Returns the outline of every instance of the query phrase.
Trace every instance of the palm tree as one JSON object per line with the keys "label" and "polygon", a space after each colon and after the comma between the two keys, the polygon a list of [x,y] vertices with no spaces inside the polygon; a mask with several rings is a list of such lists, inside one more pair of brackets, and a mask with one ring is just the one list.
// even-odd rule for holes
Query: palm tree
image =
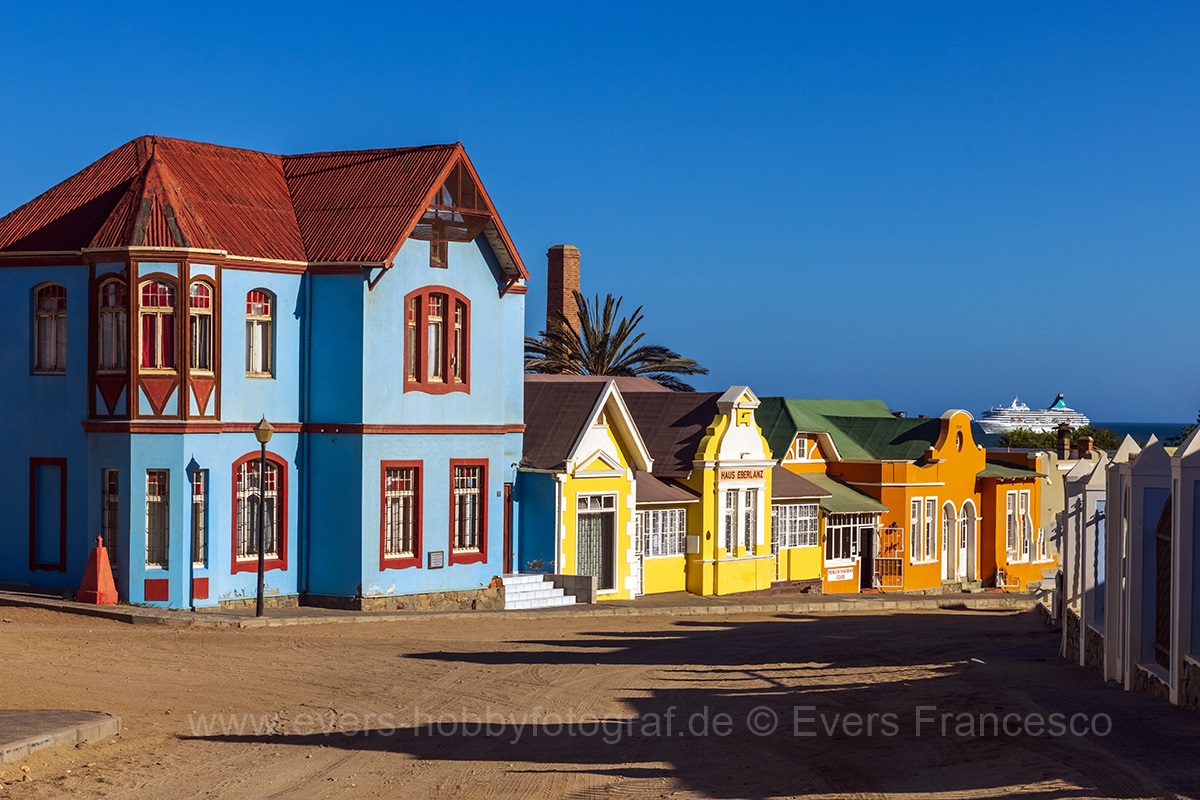
{"label": "palm tree", "polygon": [[525,370],[532,373],[647,377],[674,391],[694,391],[693,387],[675,376],[707,374],[709,370],[661,345],[638,345],[646,333],[635,331],[643,318],[641,305],[628,317],[617,318],[622,299],[607,295],[601,311],[598,295],[592,305],[576,290],[574,296],[580,311],[580,328],[577,332],[561,311],[557,318],[548,320],[548,329],[525,339]]}

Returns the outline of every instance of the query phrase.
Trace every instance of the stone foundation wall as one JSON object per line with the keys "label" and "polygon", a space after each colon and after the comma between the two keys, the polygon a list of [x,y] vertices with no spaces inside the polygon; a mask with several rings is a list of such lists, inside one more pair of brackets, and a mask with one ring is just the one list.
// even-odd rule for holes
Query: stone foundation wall
{"label": "stone foundation wall", "polygon": [[318,595],[306,595],[303,605],[346,610],[382,612],[413,611],[448,611],[503,610],[505,601],[504,586],[495,586],[475,590],[434,592],[411,595],[371,597],[337,597]]}
{"label": "stone foundation wall", "polygon": [[1139,664],[1133,669],[1133,684],[1132,689],[1149,694],[1163,700],[1169,700],[1169,688],[1166,683],[1144,666]]}
{"label": "stone foundation wall", "polygon": [[1187,658],[1183,658],[1180,667],[1180,677],[1178,697],[1178,704],[1183,707],[1195,711],[1200,711],[1200,665]]}
{"label": "stone foundation wall", "polygon": [[1064,632],[1065,636],[1064,657],[1072,663],[1078,664],[1080,655],[1079,648],[1080,620],[1074,610],[1067,608],[1064,615]]}
{"label": "stone foundation wall", "polygon": [[[264,608],[297,608],[301,604],[298,595],[264,595]],[[220,608],[233,610],[256,610],[256,597],[243,597],[218,601]]]}
{"label": "stone foundation wall", "polygon": [[1085,631],[1084,652],[1084,662],[1085,666],[1103,675],[1105,655],[1105,640],[1103,635],[1088,626]]}

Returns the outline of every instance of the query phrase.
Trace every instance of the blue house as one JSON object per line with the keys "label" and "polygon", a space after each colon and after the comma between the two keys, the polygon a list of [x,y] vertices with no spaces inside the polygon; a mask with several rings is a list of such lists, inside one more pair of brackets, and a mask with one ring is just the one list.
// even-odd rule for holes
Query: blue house
{"label": "blue house", "polygon": [[[512,552],[510,488],[522,450],[522,363],[525,268],[461,144],[284,156],[161,137],[142,137],[123,145],[0,220],[0,364],[12,382],[0,428],[5,443],[0,498],[8,510],[0,536],[0,583],[70,590],[77,587],[97,535],[105,540],[122,600],[181,608],[243,603],[255,594],[258,519],[265,525],[266,593],[280,603],[312,602],[359,608],[496,606],[503,602],[491,579],[508,570]],[[274,426],[264,471],[252,428],[263,416]]]}

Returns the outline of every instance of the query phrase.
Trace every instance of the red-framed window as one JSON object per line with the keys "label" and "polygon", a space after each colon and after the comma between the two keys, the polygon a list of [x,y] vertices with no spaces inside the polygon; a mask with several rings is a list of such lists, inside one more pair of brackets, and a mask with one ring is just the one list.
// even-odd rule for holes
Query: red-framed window
{"label": "red-framed window", "polygon": [[162,280],[152,280],[141,283],[139,308],[141,367],[146,370],[174,370],[176,365],[175,322],[176,318],[176,291],[174,286]]}
{"label": "red-framed window", "polygon": [[450,288],[442,286],[428,286],[413,292],[405,296],[405,340],[404,344],[405,374],[404,391],[418,391],[437,394],[459,391],[470,392],[470,303],[464,296]]}
{"label": "red-framed window", "polygon": [[67,289],[59,284],[44,284],[35,289],[34,372],[42,374],[63,374],[66,370],[67,316]]}
{"label": "red-framed window", "polygon": [[128,291],[125,283],[118,279],[110,279],[100,285],[98,293],[98,322],[97,371],[122,371],[126,369],[128,354]]}
{"label": "red-framed window", "polygon": [[267,452],[266,470],[261,482],[262,490],[260,495],[260,472],[261,452],[254,451],[244,455],[233,463],[232,510],[232,573],[257,571],[257,538],[260,513],[263,521],[264,537],[265,570],[286,570],[288,565],[288,466],[286,460],[271,452]]}
{"label": "red-framed window", "polygon": [[487,482],[488,462],[484,460],[451,459],[450,464],[450,503],[449,560],[451,564],[487,562],[487,512],[488,486]]}
{"label": "red-framed window", "polygon": [[211,285],[203,281],[194,281],[189,286],[189,366],[192,371],[201,371],[210,372],[214,370],[214,291]]}
{"label": "red-framed window", "polygon": [[420,566],[422,555],[423,475],[423,465],[421,461],[383,461],[381,465],[381,500],[380,569],[395,569]]}
{"label": "red-framed window", "polygon": [[65,572],[67,556],[67,460],[63,458],[29,458],[29,567],[31,571],[41,570]]}
{"label": "red-framed window", "polygon": [[148,568],[168,568],[170,533],[170,470],[153,469],[146,472],[146,556],[145,563]]}

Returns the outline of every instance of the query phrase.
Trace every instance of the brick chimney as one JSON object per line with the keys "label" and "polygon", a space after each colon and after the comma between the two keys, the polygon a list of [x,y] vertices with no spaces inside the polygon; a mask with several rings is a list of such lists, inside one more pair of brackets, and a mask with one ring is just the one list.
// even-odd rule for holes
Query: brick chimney
{"label": "brick chimney", "polygon": [[1082,459],[1089,458],[1093,450],[1094,441],[1092,437],[1086,436],[1078,438],[1077,444],[1077,458]]}
{"label": "brick chimney", "polygon": [[548,266],[547,289],[546,324],[548,330],[560,312],[572,325],[574,330],[579,330],[579,309],[572,292],[580,290],[580,251],[574,245],[560,244],[551,247],[547,253]]}
{"label": "brick chimney", "polygon": [[1071,454],[1071,447],[1070,436],[1071,430],[1069,424],[1064,422],[1058,425],[1057,434],[1057,445],[1058,457],[1064,460],[1070,458]]}

